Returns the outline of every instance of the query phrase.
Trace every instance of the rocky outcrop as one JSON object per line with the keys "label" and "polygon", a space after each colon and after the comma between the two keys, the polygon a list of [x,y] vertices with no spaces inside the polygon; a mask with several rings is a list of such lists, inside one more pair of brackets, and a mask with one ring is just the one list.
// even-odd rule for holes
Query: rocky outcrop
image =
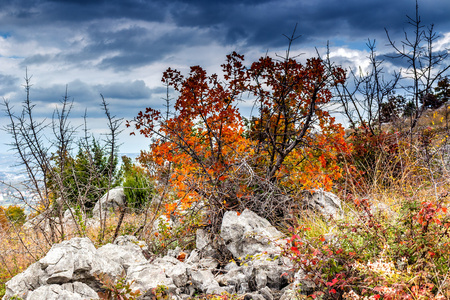
{"label": "rocky outcrop", "polygon": [[[199,230],[197,236],[197,249],[183,252],[186,257],[180,255],[181,249],[171,250],[166,256],[148,260],[143,252],[148,252],[146,244],[131,236],[119,237],[114,243],[105,245],[97,249],[88,238],[76,238],[54,245],[45,256],[22,273],[7,282],[5,300],[17,295],[23,299],[98,299],[105,291],[102,286],[105,276],[113,282],[121,278],[128,282],[133,291],[140,291],[141,295],[139,299],[154,299],[153,290],[164,285],[172,299],[188,299],[197,294],[221,294],[225,293],[247,295],[247,299],[278,299],[284,295],[284,299],[294,294],[295,287],[291,283],[294,279],[299,284],[303,280],[301,274],[293,274],[291,264],[278,255],[283,243],[283,236],[266,220],[246,209],[242,214],[228,212],[224,215],[220,237],[211,237],[206,230]],[[220,247],[230,256],[226,264],[220,263],[217,258],[223,254]]]}
{"label": "rocky outcrop", "polygon": [[223,218],[221,229],[221,236],[230,252],[232,253],[234,257],[244,257],[247,255],[254,255],[258,253],[268,252],[269,253],[279,253],[280,249],[275,246],[274,242],[279,241],[283,235],[271,225],[269,221],[261,217],[249,210],[244,210],[241,214],[231,211],[226,212]]}
{"label": "rocky outcrop", "polygon": [[[81,289],[89,294],[91,289],[97,292],[103,284],[98,280],[97,276],[101,274],[106,274],[109,278],[116,279],[124,272],[124,268],[118,263],[99,254],[91,241],[87,238],[74,238],[68,241],[53,245],[45,257],[32,265],[25,271],[11,279],[7,284],[6,289],[5,299],[16,295],[24,299],[47,299],[45,298],[34,298],[35,293],[39,294],[46,293],[66,295],[68,293],[75,293]],[[75,282],[86,284],[90,289],[82,285],[63,285],[67,283],[77,283]],[[53,285],[62,285],[58,289]],[[40,287],[52,285],[45,289]],[[59,299],[65,299],[62,295]]]}

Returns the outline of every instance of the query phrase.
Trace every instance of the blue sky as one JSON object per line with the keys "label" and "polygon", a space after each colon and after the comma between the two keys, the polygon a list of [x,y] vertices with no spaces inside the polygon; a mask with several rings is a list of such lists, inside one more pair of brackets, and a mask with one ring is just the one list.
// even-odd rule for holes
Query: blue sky
{"label": "blue sky", "polygon": [[[346,67],[367,67],[366,39],[376,40],[379,54],[388,53],[393,50],[387,46],[385,27],[395,41],[400,41],[404,36],[404,29],[408,30],[406,15],[414,16],[415,0],[264,0],[234,1],[194,0],[190,1],[144,0],[66,0],[0,0],[0,96],[10,101],[18,109],[25,96],[23,85],[26,68],[31,76],[31,97],[36,105],[36,116],[51,118],[51,113],[64,94],[67,84],[69,96],[75,101],[71,119],[74,125],[79,124],[86,108],[88,115],[88,126],[99,134],[106,126],[100,107],[100,92],[105,96],[114,115],[129,120],[145,107],[162,107],[165,91],[160,81],[163,70],[170,67],[186,71],[190,65],[202,65],[209,73],[218,72],[226,54],[236,51],[245,55],[248,62],[268,53],[272,55],[283,52],[288,43],[283,34],[290,35],[297,23],[297,33],[302,35],[293,45],[294,53],[303,53],[302,57],[314,56],[317,49],[323,52],[329,41],[332,60]],[[440,37],[436,43],[437,51],[450,47],[450,0],[422,0],[418,2],[423,25],[433,24]],[[139,137],[129,137],[125,130],[121,136],[121,152],[136,152],[147,147],[148,141]],[[7,152],[9,139],[5,132],[0,132],[0,152]],[[4,127],[8,120],[1,114],[0,121]]]}

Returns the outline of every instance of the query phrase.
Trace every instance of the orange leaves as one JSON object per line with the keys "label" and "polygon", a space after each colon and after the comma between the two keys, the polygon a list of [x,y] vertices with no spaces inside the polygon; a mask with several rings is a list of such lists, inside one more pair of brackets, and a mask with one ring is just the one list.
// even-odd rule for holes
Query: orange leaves
{"label": "orange leaves", "polygon": [[[179,93],[174,105],[175,112],[167,119],[159,111],[149,108],[138,114],[134,121],[135,130],[152,140],[150,151],[141,153],[140,162],[147,167],[159,182],[165,182],[172,188],[180,206],[189,206],[193,201],[203,200],[214,209],[223,209],[224,204],[230,209],[252,197],[255,191],[262,192],[262,181],[278,184],[282,190],[322,187],[330,189],[334,181],[341,176],[341,169],[337,163],[338,156],[351,150],[344,140],[344,130],[323,107],[331,100],[330,88],[334,83],[331,78],[345,78],[343,70],[336,68],[328,70],[319,58],[308,59],[304,65],[294,59],[275,60],[267,56],[261,58],[249,67],[244,67],[244,56],[234,52],[227,56],[226,61],[222,66],[224,80],[215,74],[210,75],[200,66],[191,67],[189,74],[184,77],[179,71],[168,68],[164,73],[162,81]],[[254,99],[260,114],[245,122],[237,107],[238,100],[249,95]],[[177,208],[174,204],[167,204],[166,210],[171,213]]]}
{"label": "orange leaves", "polygon": [[167,213],[169,214],[175,211],[177,207],[177,204],[175,203],[167,203],[169,204],[165,204],[165,208]]}

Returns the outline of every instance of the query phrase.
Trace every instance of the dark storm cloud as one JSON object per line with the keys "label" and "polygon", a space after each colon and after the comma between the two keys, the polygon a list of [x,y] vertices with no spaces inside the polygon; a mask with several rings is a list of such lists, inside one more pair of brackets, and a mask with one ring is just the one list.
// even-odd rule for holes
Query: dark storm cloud
{"label": "dark storm cloud", "polygon": [[147,65],[160,60],[181,50],[185,47],[207,45],[213,40],[213,34],[210,32],[199,33],[192,29],[188,28],[182,28],[162,34],[153,31],[142,26],[134,25],[124,28],[118,29],[104,28],[97,25],[90,25],[86,31],[86,35],[83,41],[88,43],[80,49],[74,50],[75,47],[70,47],[58,53],[52,54],[38,54],[25,58],[21,64],[23,67],[27,66],[52,62],[69,63],[79,64],[84,62],[88,63],[97,59],[101,58],[100,62],[95,64],[101,69],[111,68],[117,71],[126,71],[133,68]]}
{"label": "dark storm cloud", "polygon": [[124,18],[161,21],[164,19],[164,5],[165,1],[148,1],[132,0],[110,1],[92,1],[86,0],[64,1],[17,0],[15,1],[1,1],[3,13],[7,17],[3,21],[14,19],[18,19],[23,24],[27,24],[39,22],[40,24],[57,23],[63,23],[68,24],[107,18],[113,19],[118,18]]}
{"label": "dark storm cloud", "polygon": [[[370,1],[350,0],[294,1],[247,1],[228,3],[217,1],[186,1],[177,2],[171,6],[170,12],[175,22],[181,26],[214,26],[222,28],[226,42],[231,43],[238,39],[246,39],[250,45],[275,46],[285,43],[280,37],[283,33],[289,35],[292,31],[296,23],[298,23],[298,33],[303,35],[303,42],[333,39],[338,36],[354,39],[361,39],[385,37],[384,27],[389,28],[394,36],[399,36],[406,24],[406,15],[414,16],[415,4],[413,0],[374,0]],[[441,24],[448,26],[449,20],[446,12],[450,11],[450,2],[445,0],[434,0],[432,1],[420,1],[419,5],[422,19],[426,24],[430,23]]]}
{"label": "dark storm cloud", "polygon": [[110,98],[123,99],[149,99],[152,93],[150,88],[146,86],[145,82],[141,80],[135,80],[137,81],[130,82],[114,83],[106,85],[101,85],[94,87],[97,89],[106,97]]}
{"label": "dark storm cloud", "polygon": [[[290,35],[298,23],[297,33],[303,36],[297,41],[297,45],[307,44],[319,47],[326,45],[327,40],[338,38],[348,41],[359,41],[363,43],[367,38],[376,39],[386,45],[386,35],[383,28],[388,29],[393,38],[400,38],[406,25],[406,15],[414,16],[415,1],[411,0],[333,0],[311,1],[302,0],[232,1],[190,0],[168,1],[157,0],[151,1],[134,0],[116,1],[89,1],[81,0],[59,1],[4,1],[4,13],[0,23],[14,32],[14,26],[32,26],[31,31],[41,28],[71,28],[84,36],[82,48],[69,47],[58,53],[38,53],[25,59],[21,65],[39,64],[55,61],[67,63],[82,64],[96,61],[97,67],[104,69],[110,68],[117,71],[126,71],[133,67],[146,65],[163,59],[187,47],[216,43],[224,45],[240,44],[241,50],[251,47],[256,47],[263,51],[287,46],[287,41],[282,35]],[[419,1],[420,12],[424,25],[434,23],[438,31],[449,27],[450,21],[446,13],[450,11],[450,1],[446,0]],[[124,28],[114,28],[114,22],[152,22],[161,26],[171,24],[176,25],[163,34],[158,34],[158,30],[137,24]],[[55,36],[55,40],[67,38]]]}
{"label": "dark storm cloud", "polygon": [[[50,116],[54,108],[63,97],[68,83],[68,95],[74,102],[73,117],[81,117],[87,106],[90,117],[99,117],[102,113],[99,107],[101,92],[111,105],[112,113],[125,118],[132,117],[145,107],[162,107],[165,88],[148,88],[160,85],[160,72],[170,65],[182,69],[191,64],[200,64],[208,69],[222,64],[224,52],[235,50],[244,54],[256,55],[266,52],[279,52],[287,46],[287,41],[283,34],[290,35],[298,23],[296,34],[302,36],[294,42],[295,51],[310,53],[316,47],[322,48],[329,40],[335,58],[354,67],[365,60],[367,39],[376,39],[380,55],[391,52],[392,48],[385,48],[387,41],[384,28],[388,29],[392,38],[399,43],[404,38],[403,29],[409,30],[406,15],[414,16],[415,0],[409,0],[208,0],[0,0],[0,59],[2,63],[0,78],[0,96],[7,95],[18,109],[25,96],[21,71],[28,66],[44,84],[38,83],[32,86],[31,95],[41,116]],[[445,33],[450,31],[450,0],[419,0],[420,14],[424,25],[435,24],[435,30]],[[404,62],[385,58],[386,62],[392,62],[396,67],[404,66]],[[441,51],[449,41],[441,43]]]}
{"label": "dark storm cloud", "polygon": [[[411,61],[404,56],[400,56],[398,52],[392,52],[388,53],[385,53],[378,58],[391,64],[398,69],[405,70],[411,67]],[[440,50],[442,51],[433,51],[435,66],[440,65],[443,67],[450,65],[450,57],[447,51]],[[424,66],[428,64],[427,58],[423,58],[425,59],[421,59],[421,62]],[[412,52],[408,53],[411,54]]]}
{"label": "dark storm cloud", "polygon": [[192,30],[181,29],[178,31],[171,31],[165,34],[155,37],[149,30],[141,27],[133,26],[134,27],[111,32],[97,32],[89,37],[95,41],[94,43],[85,48],[83,52],[98,55],[102,53],[119,53],[110,57],[102,59],[98,66],[103,69],[106,68],[112,68],[118,70],[124,70],[149,64],[160,60],[179,51],[184,47],[204,45],[208,44],[211,40],[207,36],[193,32]]}

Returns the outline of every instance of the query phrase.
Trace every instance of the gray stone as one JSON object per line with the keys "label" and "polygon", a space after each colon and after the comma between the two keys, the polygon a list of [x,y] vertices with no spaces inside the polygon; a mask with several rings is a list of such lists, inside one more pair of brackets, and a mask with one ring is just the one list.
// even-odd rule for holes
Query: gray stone
{"label": "gray stone", "polygon": [[231,270],[239,267],[236,263],[235,261],[232,261],[228,263],[228,264],[224,266],[224,270],[229,271]]}
{"label": "gray stone", "polygon": [[171,278],[174,284],[178,287],[183,287],[187,285],[188,281],[187,268],[189,267],[184,263],[180,262],[180,263],[166,269],[165,271],[167,276]]}
{"label": "gray stone", "polygon": [[267,287],[264,287],[260,289],[259,292],[264,298],[266,300],[274,300],[274,297],[271,290]]}
{"label": "gray stone", "polygon": [[153,264],[158,264],[163,265],[160,267],[165,267],[164,265],[168,264],[175,265],[181,262],[176,258],[171,256],[163,256],[165,257],[155,259],[153,262]]}
{"label": "gray stone", "polygon": [[79,218],[75,209],[74,208],[70,208],[65,211],[63,217],[63,224],[67,226],[71,226],[75,227],[80,221],[83,222],[86,220],[86,216],[84,214],[80,217],[83,219],[79,220]]}
{"label": "gray stone", "polygon": [[209,294],[213,294],[225,292],[225,290],[219,286],[218,282],[215,280],[214,276],[210,270],[202,270],[188,269],[188,274],[194,287],[195,287],[205,293]]}
{"label": "gray stone", "polygon": [[239,287],[242,283],[248,283],[250,280],[253,272],[253,268],[247,266],[243,267],[235,268],[224,274],[217,276],[216,278],[220,285],[225,286],[231,285]]}
{"label": "gray stone", "polygon": [[38,288],[46,283],[48,275],[41,269],[39,262],[36,262],[28,267],[25,271],[17,275],[10,280],[6,284],[6,290],[4,299],[8,299],[11,297],[16,296],[20,298],[25,299],[28,293]]}
{"label": "gray stone", "polygon": [[175,291],[176,287],[172,279],[166,276],[164,269],[157,265],[150,264],[146,263],[146,264],[137,265],[133,265],[128,268],[126,280],[129,282],[133,282],[131,288],[133,291],[140,290],[141,292],[148,291],[155,288],[159,285],[163,285],[168,287],[170,291]]}
{"label": "gray stone", "polygon": [[62,285],[54,284],[42,286],[35,290],[29,293],[26,299],[29,300],[39,300],[43,299],[50,300],[76,300],[95,299],[99,299],[98,294],[86,284],[79,282],[72,283],[67,283]]}
{"label": "gray stone", "polygon": [[206,258],[202,258],[199,262],[199,264],[201,268],[210,269],[214,270],[214,269],[218,268],[219,264],[219,262],[215,259],[211,257],[204,257]]}
{"label": "gray stone", "polygon": [[169,257],[177,258],[180,253],[181,251],[182,253],[182,249],[178,246],[174,249],[169,249],[167,252],[166,256],[171,256]]}
{"label": "gray stone", "polygon": [[[188,299],[198,292],[209,294],[233,293],[246,294],[253,299],[264,300],[278,299],[283,292],[285,299],[294,299],[295,293],[298,289],[314,291],[315,286],[300,272],[294,275],[290,273],[295,283],[287,289],[280,291],[281,287],[288,282],[283,274],[293,268],[292,263],[288,259],[274,258],[280,253],[283,242],[281,233],[271,226],[269,222],[246,209],[240,216],[233,212],[225,212],[220,238],[214,239],[202,229],[197,232],[197,248],[190,252],[183,263],[176,258],[182,249],[173,250],[165,256],[149,261],[144,257],[143,250],[148,251],[148,245],[132,236],[118,237],[112,244],[108,244],[96,249],[88,238],[77,238],[54,245],[43,259],[32,265],[24,272],[11,279],[6,285],[5,300],[15,295],[27,299],[97,299],[96,292],[100,292],[101,283],[98,278],[104,275],[113,282],[123,276],[134,291],[138,290],[142,293],[141,300],[153,299],[151,290],[161,285],[168,286],[171,299]],[[229,257],[228,250],[237,259],[222,267],[217,263],[223,259],[206,255],[207,254],[219,255],[225,253]]]}
{"label": "gray stone", "polygon": [[122,274],[124,270],[119,264],[109,259],[98,254],[92,242],[87,238],[74,238],[72,239],[52,246],[52,247],[45,257],[39,261],[41,267],[48,275],[47,284],[51,284],[55,283],[60,284],[72,281],[91,281],[96,275],[105,274],[109,277],[114,280]]}
{"label": "gray stone", "polygon": [[190,254],[186,260],[185,262],[189,264],[191,264],[198,263],[200,260],[200,254],[199,250],[195,249],[190,253]]}
{"label": "gray stone", "polygon": [[230,294],[234,294],[238,291],[236,291],[236,286],[232,285],[228,285],[226,286],[222,286],[225,291]]}
{"label": "gray stone", "polygon": [[223,239],[227,248],[235,258],[242,258],[248,255],[253,255],[266,252],[269,253],[280,253],[281,249],[274,244],[284,236],[270,224],[268,220],[260,217],[250,210],[246,209],[239,215],[233,211],[227,211],[223,218],[221,229],[221,236]]}
{"label": "gray stone", "polygon": [[327,218],[331,216],[334,218],[337,218],[341,216],[342,210],[341,200],[334,194],[330,192],[325,191],[321,189],[317,189],[307,193],[305,199],[308,207],[320,213]]}
{"label": "gray stone", "polygon": [[99,200],[96,203],[93,210],[93,218],[100,218],[100,207],[101,209],[101,214],[102,218],[106,217],[110,211],[115,211],[120,208],[124,206],[126,196],[125,195],[123,187],[119,187],[112,189],[108,192]]}
{"label": "gray stone", "polygon": [[239,286],[238,293],[240,294],[244,294],[250,292],[250,288],[248,283],[246,282],[242,282]]}
{"label": "gray stone", "polygon": [[209,295],[219,295],[224,293],[227,291],[224,288],[217,285],[211,285],[206,289],[205,293]]}
{"label": "gray stone", "polygon": [[261,294],[255,293],[249,293],[251,294],[246,294],[245,298],[244,299],[260,300],[266,300]]}
{"label": "gray stone", "polygon": [[213,257],[218,255],[217,253],[217,249],[214,248],[214,242],[210,235],[204,230],[202,229],[197,229],[196,234],[196,247],[199,251],[203,257]]}
{"label": "gray stone", "polygon": [[138,240],[135,236],[127,235],[123,235],[125,236],[121,236],[117,237],[113,244],[121,246],[128,245],[135,245],[139,246],[140,249],[144,251],[148,251],[148,245],[143,241]]}
{"label": "gray stone", "polygon": [[[74,238],[58,244],[54,244],[45,257],[29,267],[26,271],[16,276],[6,283],[6,290],[5,299],[17,295],[23,298],[29,293],[45,285],[61,284],[78,281],[84,282],[96,291],[102,284],[95,277],[103,273],[113,280],[117,279],[125,270],[117,263],[109,259],[98,254],[92,242],[87,238]],[[50,293],[51,289],[41,289],[39,293]]]}
{"label": "gray stone", "polygon": [[261,289],[267,286],[268,279],[267,276],[267,272],[264,270],[255,270],[255,276],[254,276],[257,290]]}
{"label": "gray stone", "polygon": [[293,283],[289,284],[289,285],[282,289],[282,295],[279,300],[302,299],[301,295],[305,295],[313,293],[317,288],[313,281],[306,278],[304,273],[301,269],[295,273]]}
{"label": "gray stone", "polygon": [[127,241],[123,238],[118,240],[116,240],[114,244],[107,244],[96,250],[100,256],[106,257],[121,265],[126,271],[131,265],[136,264],[142,264],[147,262],[147,260],[143,254],[142,249],[136,239],[136,243],[131,240]]}
{"label": "gray stone", "polygon": [[297,300],[304,299],[299,292],[298,289],[295,288],[295,284],[292,283],[284,289],[283,289],[282,293],[283,292],[280,298],[280,300]]}
{"label": "gray stone", "polygon": [[309,294],[315,291],[316,287],[315,283],[306,277],[304,271],[300,270],[296,272],[294,276],[294,280],[293,284],[296,288],[298,291],[299,289],[302,294]]}
{"label": "gray stone", "polygon": [[48,211],[44,211],[42,212],[38,215],[24,223],[23,226],[24,229],[31,229],[45,232],[49,232],[51,230],[51,226],[57,226],[59,223],[59,218],[50,217],[52,213],[49,209]]}

